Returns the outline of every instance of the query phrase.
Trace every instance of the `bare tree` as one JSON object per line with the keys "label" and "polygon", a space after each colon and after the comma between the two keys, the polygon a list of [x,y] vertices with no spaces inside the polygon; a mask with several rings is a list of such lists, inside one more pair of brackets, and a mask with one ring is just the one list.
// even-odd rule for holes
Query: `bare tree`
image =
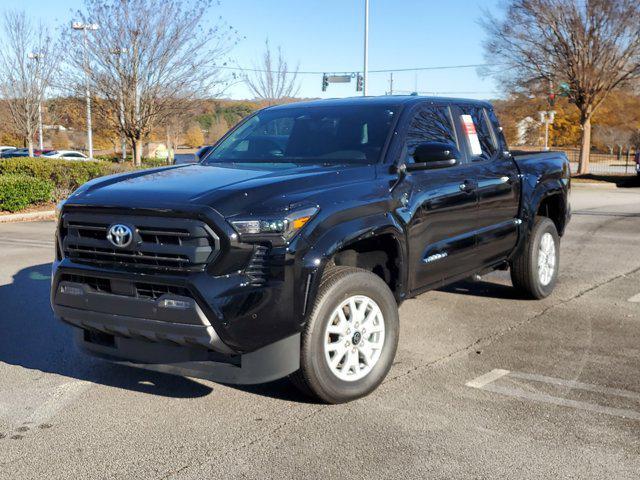
{"label": "bare tree", "polygon": [[80,21],[99,24],[99,31],[88,39],[88,68],[83,68],[82,43],[76,36],[71,47],[70,63],[77,77],[74,84],[80,85],[86,70],[89,74],[91,89],[104,102],[96,102],[99,113],[110,119],[131,144],[136,165],[141,164],[142,143],[154,127],[166,125],[172,116],[179,114],[185,105],[196,99],[216,96],[225,84],[220,68],[225,56],[238,39],[237,31],[223,23],[207,28],[204,15],[210,10],[212,0],[164,0],[160,2],[153,0],[85,0],[84,9],[76,14]]}
{"label": "bare tree", "polygon": [[584,174],[589,172],[589,154],[591,142],[591,121],[593,114],[610,92],[640,77],[640,2],[636,0],[509,0],[506,6],[504,18],[499,20],[489,14],[483,24],[489,38],[485,45],[487,57],[492,63],[500,62],[503,66],[495,73],[516,89],[546,89],[550,81],[556,86],[565,81],[569,87],[567,94],[570,101],[579,109],[582,134],[579,173]]}
{"label": "bare tree", "polygon": [[298,93],[299,89],[297,82],[299,67],[291,71],[283,55],[282,49],[278,45],[277,52],[277,57],[272,54],[268,38],[265,42],[265,50],[262,57],[261,63],[255,66],[253,75],[246,75],[244,78],[247,85],[252,92],[257,98],[265,100],[270,105],[276,103],[280,99],[293,97]]}
{"label": "bare tree", "polygon": [[0,92],[5,100],[9,110],[13,131],[25,141],[29,151],[29,155],[33,157],[34,139],[38,126],[38,113],[44,99],[46,89],[50,86],[52,77],[59,63],[59,50],[46,26],[34,22],[22,11],[9,11],[4,14],[2,39],[0,45]]}

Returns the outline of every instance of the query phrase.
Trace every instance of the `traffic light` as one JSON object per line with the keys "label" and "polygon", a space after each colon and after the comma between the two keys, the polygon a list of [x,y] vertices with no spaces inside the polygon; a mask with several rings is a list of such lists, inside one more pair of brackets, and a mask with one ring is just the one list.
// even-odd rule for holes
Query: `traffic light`
{"label": "traffic light", "polygon": [[329,84],[329,82],[327,74],[323,74],[322,83],[322,91],[324,92],[326,91]]}
{"label": "traffic light", "polygon": [[559,85],[560,93],[558,93],[562,96],[568,97],[571,90],[570,86],[567,82],[563,82]]}
{"label": "traffic light", "polygon": [[363,76],[359,73],[357,74],[356,91],[360,92],[363,91],[364,83],[364,81]]}

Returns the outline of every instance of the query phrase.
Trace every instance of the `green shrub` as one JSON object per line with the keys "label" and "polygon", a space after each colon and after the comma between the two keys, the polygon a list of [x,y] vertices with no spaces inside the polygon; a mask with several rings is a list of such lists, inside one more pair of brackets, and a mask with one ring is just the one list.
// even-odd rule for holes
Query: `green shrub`
{"label": "green shrub", "polygon": [[118,163],[107,161],[74,161],[37,157],[39,158],[21,158],[0,159],[0,176],[6,175],[11,176],[23,176],[46,182],[53,188],[51,195],[53,201],[57,202],[66,198],[81,185],[92,179],[103,176],[135,170],[139,168],[147,168],[167,165],[164,160],[153,159],[150,163],[146,160],[142,167],[134,167],[132,163]]}
{"label": "green shrub", "polygon": [[170,165],[169,161],[165,158],[143,158],[142,161],[143,167],[150,168],[166,166]]}
{"label": "green shrub", "polygon": [[51,201],[54,187],[50,181],[19,174],[10,174],[6,175],[0,175],[0,210],[15,212],[22,210],[31,205]]}
{"label": "green shrub", "polygon": [[89,180],[98,177],[124,170],[116,165],[109,162],[93,161],[72,161],[56,159],[38,158],[10,158],[0,160],[0,175],[24,175],[52,183],[55,187],[54,200],[59,200],[67,196],[74,190]]}

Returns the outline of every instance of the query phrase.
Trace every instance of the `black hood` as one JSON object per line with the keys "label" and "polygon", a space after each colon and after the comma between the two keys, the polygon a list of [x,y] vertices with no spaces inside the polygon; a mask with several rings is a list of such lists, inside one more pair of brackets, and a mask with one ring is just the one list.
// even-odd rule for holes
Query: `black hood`
{"label": "black hood", "polygon": [[204,205],[212,207],[226,217],[238,214],[276,210],[309,198],[315,201],[314,194],[321,191],[324,195],[333,187],[370,180],[376,175],[374,166],[332,165],[254,164],[189,165],[134,172],[93,180],[82,187],[68,199],[70,204],[110,207],[156,207],[182,205]]}

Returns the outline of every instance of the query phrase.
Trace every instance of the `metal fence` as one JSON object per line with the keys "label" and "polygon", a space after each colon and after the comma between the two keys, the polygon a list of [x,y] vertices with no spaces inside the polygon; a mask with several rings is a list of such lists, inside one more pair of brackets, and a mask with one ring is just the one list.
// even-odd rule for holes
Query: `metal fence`
{"label": "metal fence", "polygon": [[[589,163],[589,170],[591,174],[636,175],[634,154],[636,153],[632,150],[611,154],[591,152]],[[578,171],[579,158],[580,153],[579,149],[560,149],[565,152],[570,162],[572,172],[575,173]]]}
{"label": "metal fence", "polygon": [[[622,175],[636,175],[634,155],[637,151],[631,150],[623,150],[612,154],[592,152],[590,155],[589,168],[591,174]],[[551,150],[564,152],[567,156],[570,162],[572,173],[577,173],[579,164],[580,150],[577,148],[569,148],[551,147]],[[517,146],[516,150],[541,150],[540,146]]]}

